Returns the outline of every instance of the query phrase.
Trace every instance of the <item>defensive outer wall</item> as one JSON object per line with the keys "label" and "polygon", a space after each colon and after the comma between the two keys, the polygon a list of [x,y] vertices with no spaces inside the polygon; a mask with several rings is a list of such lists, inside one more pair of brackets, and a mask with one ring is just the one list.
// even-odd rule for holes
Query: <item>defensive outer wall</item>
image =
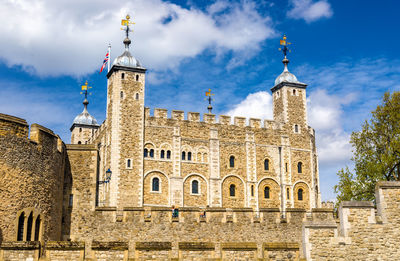
{"label": "defensive outer wall", "polygon": [[[94,201],[96,193],[92,186],[97,180],[97,163],[98,152],[94,145],[65,145],[51,130],[36,124],[31,125],[28,139],[29,127],[25,120],[0,113],[0,194],[0,260],[129,260],[154,259],[247,259],[280,260],[398,260],[400,256],[398,245],[400,216],[400,182],[379,182],[376,189],[376,207],[370,202],[342,202],[337,219],[333,217],[333,208],[315,208],[308,212],[303,209],[287,208],[284,219],[278,208],[260,209],[258,213],[249,208],[181,208],[179,217],[173,218],[169,208],[149,207],[125,208],[121,211],[111,207],[95,207]],[[40,236],[37,241],[17,241],[17,218],[21,211],[41,216]],[[75,183],[80,194],[78,208],[69,207],[70,183]],[[80,176],[72,180],[72,172],[81,172]]]}

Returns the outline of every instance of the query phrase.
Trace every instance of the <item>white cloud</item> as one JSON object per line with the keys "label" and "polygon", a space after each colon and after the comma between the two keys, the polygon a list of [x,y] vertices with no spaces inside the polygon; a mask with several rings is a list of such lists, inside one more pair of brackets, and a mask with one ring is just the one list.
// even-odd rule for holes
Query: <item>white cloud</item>
{"label": "white cloud", "polygon": [[290,0],[290,4],[293,8],[287,12],[287,16],[294,19],[304,19],[308,23],[313,22],[322,18],[330,18],[333,14],[332,8],[328,1],[324,0],[317,1],[315,2],[311,0]]}
{"label": "white cloud", "polygon": [[261,16],[256,10],[256,6],[253,2],[245,1],[239,4],[229,4],[225,1],[217,1],[205,11],[193,8],[187,9],[168,2],[157,0],[110,1],[104,0],[53,0],[4,0],[0,12],[0,23],[4,25],[0,29],[0,46],[2,50],[0,57],[8,66],[18,65],[30,72],[44,76],[65,74],[78,76],[93,72],[100,67],[109,42],[113,45],[112,58],[122,53],[123,32],[119,30],[121,18],[130,13],[135,22],[132,49],[133,54],[148,68],[156,70],[175,69],[183,59],[193,57],[210,47],[218,52],[231,51],[239,54],[250,49],[256,50],[261,42],[275,34],[270,18]]}
{"label": "white cloud", "polygon": [[235,106],[232,109],[225,113],[226,115],[237,116],[252,118],[268,119],[272,119],[272,98],[271,94],[265,91],[262,91],[250,94],[245,98],[245,99]]}

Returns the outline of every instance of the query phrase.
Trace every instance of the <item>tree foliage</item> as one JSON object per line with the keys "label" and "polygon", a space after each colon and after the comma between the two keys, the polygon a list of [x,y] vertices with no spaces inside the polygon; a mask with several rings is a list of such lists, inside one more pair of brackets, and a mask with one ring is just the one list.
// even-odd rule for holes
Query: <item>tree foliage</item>
{"label": "tree foliage", "polygon": [[372,117],[369,121],[365,121],[360,132],[352,132],[350,142],[353,148],[354,175],[347,167],[338,171],[339,182],[334,188],[338,202],[352,200],[373,200],[375,188],[377,181],[384,180],[388,181],[395,180],[400,181],[400,92],[394,92],[393,94],[385,93],[382,104],[377,106],[376,110],[372,112]]}

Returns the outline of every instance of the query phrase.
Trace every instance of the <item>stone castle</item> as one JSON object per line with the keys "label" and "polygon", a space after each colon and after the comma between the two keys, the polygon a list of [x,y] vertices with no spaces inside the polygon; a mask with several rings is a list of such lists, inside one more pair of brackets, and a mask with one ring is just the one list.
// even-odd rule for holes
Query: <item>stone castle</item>
{"label": "stone castle", "polygon": [[125,53],[116,58],[108,74],[106,119],[100,126],[87,110],[88,102],[85,97],[83,112],[75,118],[71,127],[71,144],[66,144],[50,130],[37,124],[28,125],[25,120],[0,113],[0,260],[115,260],[170,259],[193,260],[211,259],[240,260],[328,260],[394,260],[400,257],[400,252],[396,246],[400,233],[398,226],[400,219],[400,184],[393,182],[378,183],[376,209],[371,202],[344,202],[339,209],[339,218],[335,218],[332,205],[321,203],[319,187],[318,164],[314,130],[307,125],[306,86],[288,71],[288,61],[285,50],[284,70],[277,78],[271,90],[273,99],[273,120],[248,119],[241,117],[217,116],[205,113],[202,121],[199,113],[193,112],[172,111],[170,119],[166,109],[154,109],[153,117],[145,106],[145,69],[130,53],[129,25],[126,25]]}

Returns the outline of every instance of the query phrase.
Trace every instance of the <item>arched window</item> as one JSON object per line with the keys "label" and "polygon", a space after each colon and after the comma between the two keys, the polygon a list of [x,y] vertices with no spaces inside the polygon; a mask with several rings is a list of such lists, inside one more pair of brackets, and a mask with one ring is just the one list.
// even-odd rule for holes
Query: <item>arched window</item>
{"label": "arched window", "polygon": [[39,238],[40,228],[41,222],[40,215],[38,215],[35,222],[35,230],[34,241],[39,241],[39,240],[40,236]]}
{"label": "arched window", "polygon": [[130,168],[131,166],[131,159],[127,159],[127,168]]}
{"label": "arched window", "polygon": [[193,180],[192,183],[192,194],[199,194],[199,182],[197,180]]}
{"label": "arched window", "polygon": [[152,191],[159,191],[159,178],[155,177],[154,179],[153,177],[152,184]]}
{"label": "arched window", "polygon": [[301,201],[303,200],[303,189],[300,188],[298,191],[298,200]]}
{"label": "arched window", "polygon": [[296,90],[294,88],[293,93],[293,95],[296,95]]}
{"label": "arched window", "polygon": [[302,173],[302,162],[298,162],[297,167],[298,173]]}
{"label": "arched window", "polygon": [[235,185],[233,184],[231,184],[229,190],[231,198],[232,197],[236,196],[235,195]]}
{"label": "arched window", "polygon": [[266,159],[264,161],[264,170],[267,171],[269,170],[269,161],[270,160]]}
{"label": "arched window", "polygon": [[186,154],[184,150],[182,153],[182,160],[185,160],[186,158]]}
{"label": "arched window", "polygon": [[25,214],[26,213],[22,212],[19,217],[18,222],[17,240],[18,241],[23,241],[24,226],[25,218]]}
{"label": "arched window", "polygon": [[190,160],[191,162],[191,159],[192,153],[190,152],[189,151],[187,157],[189,162]]}
{"label": "arched window", "polygon": [[123,91],[121,91],[120,94],[120,98],[123,99]]}
{"label": "arched window", "polygon": [[297,123],[294,127],[295,129],[295,133],[298,133],[299,131]]}
{"label": "arched window", "polygon": [[121,75],[122,80],[123,79],[125,78],[125,74],[123,72]]}
{"label": "arched window", "polygon": [[171,157],[171,152],[169,149],[167,152],[167,159],[170,159]]}
{"label": "arched window", "polygon": [[139,94],[137,92],[135,97],[137,101],[138,99],[139,101]]}
{"label": "arched window", "polygon": [[154,158],[154,149],[150,149],[150,153],[149,154],[151,158]]}
{"label": "arched window", "polygon": [[136,75],[136,81],[139,81],[139,75]]}
{"label": "arched window", "polygon": [[264,189],[264,198],[269,199],[270,197],[270,189],[267,185]]}
{"label": "arched window", "polygon": [[235,163],[235,157],[234,156],[230,156],[229,163],[229,165],[232,169],[234,167]]}
{"label": "arched window", "polygon": [[81,141],[78,141],[78,144],[81,144]]}
{"label": "arched window", "polygon": [[165,157],[165,151],[163,150],[161,150],[160,154],[160,158],[164,159]]}
{"label": "arched window", "polygon": [[251,185],[251,196],[254,196],[254,185]]}
{"label": "arched window", "polygon": [[146,147],[144,150],[144,156],[145,158],[148,157],[148,150]]}
{"label": "arched window", "polygon": [[27,230],[26,241],[31,241],[32,231],[33,217],[33,213],[31,212],[28,218],[27,225]]}
{"label": "arched window", "polygon": [[82,132],[82,128],[79,128],[79,132]]}

